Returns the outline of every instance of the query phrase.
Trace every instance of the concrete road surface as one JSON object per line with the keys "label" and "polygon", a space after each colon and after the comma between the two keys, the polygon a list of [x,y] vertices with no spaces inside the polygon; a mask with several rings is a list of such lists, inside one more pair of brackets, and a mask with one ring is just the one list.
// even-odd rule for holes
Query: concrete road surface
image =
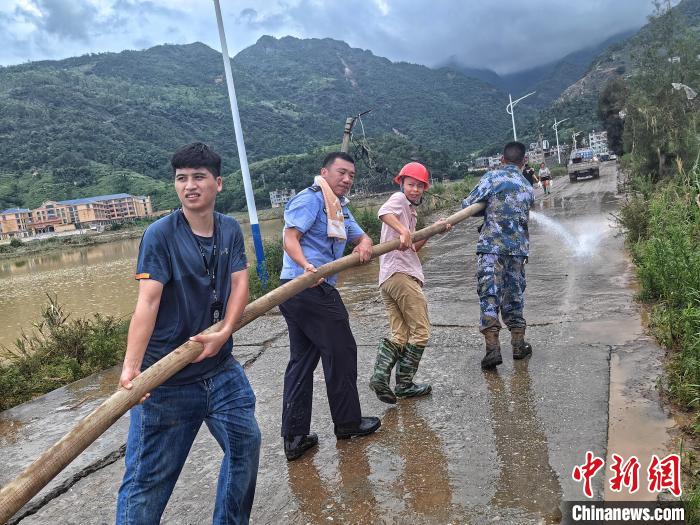
{"label": "concrete road surface", "polygon": [[[583,463],[587,450],[606,458],[610,427],[627,438],[615,442],[622,452],[648,425],[654,448],[666,450],[669,424],[661,411],[652,422],[648,410],[654,411],[653,379],[658,372],[658,350],[642,331],[638,306],[633,301],[631,266],[610,217],[619,205],[615,165],[609,162],[598,179],[573,183],[557,178],[549,197],[538,196],[530,223],[532,251],[527,268],[526,315],[534,354],[527,362],[512,362],[507,331],[500,332],[505,361],[496,374],[479,370],[484,345],[479,331],[475,275],[476,218],[458,226],[450,234],[432,240],[423,253],[433,334],[416,379],[433,384],[433,395],[388,406],[378,401],[367,385],[379,339],[387,334],[387,321],[376,285],[376,263],[343,277],[341,291],[351,311],[351,320],[359,348],[359,389],[364,414],[382,417],[382,429],[368,438],[335,441],[320,366],[316,373],[312,429],[319,434],[320,447],[291,464],[285,460],[279,435],[283,378],[288,356],[288,340],[283,319],[274,311],[234,336],[236,357],[247,363],[247,372],[257,395],[257,414],[264,439],[252,523],[558,523],[561,501],[582,499],[582,485],[572,479],[572,467]],[[124,467],[118,449],[124,442],[127,415],[45,491],[49,500],[20,522],[24,524],[72,524],[113,523],[116,497]],[[110,392],[115,373],[88,380],[1,414],[0,445],[6,466],[0,474],[0,482],[6,482]],[[193,524],[210,522],[221,451],[203,426],[164,515],[163,523]],[[616,399],[610,399],[611,355],[615,363],[632,363],[640,351],[649,357],[633,365],[644,373],[632,380],[633,372],[616,377]],[[605,475],[592,480],[596,499],[605,495]],[[624,416],[624,406],[640,409],[632,424]],[[86,466],[111,453],[111,458],[87,473]]]}

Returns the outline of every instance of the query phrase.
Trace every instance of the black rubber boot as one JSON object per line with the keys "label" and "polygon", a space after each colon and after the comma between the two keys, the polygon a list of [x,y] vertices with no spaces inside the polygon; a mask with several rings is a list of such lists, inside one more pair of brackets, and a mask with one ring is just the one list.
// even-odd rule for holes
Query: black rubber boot
{"label": "black rubber boot", "polygon": [[513,359],[520,360],[529,357],[532,353],[532,346],[524,340],[525,332],[525,327],[515,327],[510,329],[511,333],[511,341],[513,352]]}
{"label": "black rubber boot", "polygon": [[374,367],[374,371],[369,383],[370,388],[374,391],[380,401],[390,404],[395,404],[397,401],[397,397],[391,389],[389,384],[390,380],[391,372],[399,357],[400,347],[393,342],[387,339],[383,339],[380,343]]}
{"label": "black rubber boot", "polygon": [[482,331],[485,339],[486,353],[481,362],[481,368],[484,370],[490,370],[495,369],[498,365],[502,364],[502,358],[500,349],[499,334],[499,327],[491,327]]}
{"label": "black rubber boot", "polygon": [[418,346],[409,343],[405,345],[404,349],[399,355],[396,371],[396,384],[395,393],[397,397],[403,398],[423,396],[429,394],[432,389],[430,384],[415,384],[413,381],[425,348],[424,346]]}

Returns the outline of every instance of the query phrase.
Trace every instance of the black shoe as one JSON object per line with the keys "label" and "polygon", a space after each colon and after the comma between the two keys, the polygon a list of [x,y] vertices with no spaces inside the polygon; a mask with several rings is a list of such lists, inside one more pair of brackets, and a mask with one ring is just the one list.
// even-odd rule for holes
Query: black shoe
{"label": "black shoe", "polygon": [[309,433],[311,434],[286,437],[284,439],[284,449],[285,455],[288,461],[292,461],[300,457],[309,449],[317,445],[318,443],[318,436],[314,433]]}
{"label": "black shoe", "polygon": [[374,433],[381,425],[380,419],[376,417],[362,417],[360,422],[356,424],[351,424],[335,425],[334,430],[337,439],[347,439],[356,436],[365,436]]}
{"label": "black shoe", "polygon": [[502,359],[501,355],[500,350],[496,348],[497,349],[489,349],[484,357],[481,362],[481,366],[482,370],[488,370],[495,369],[497,365],[502,364]]}

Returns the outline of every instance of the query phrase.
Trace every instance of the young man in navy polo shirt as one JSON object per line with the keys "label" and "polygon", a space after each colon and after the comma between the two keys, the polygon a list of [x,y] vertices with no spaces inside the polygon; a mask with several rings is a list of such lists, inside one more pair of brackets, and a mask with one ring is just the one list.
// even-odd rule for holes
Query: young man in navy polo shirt
{"label": "young man in navy polo shirt", "polygon": [[[283,401],[282,430],[285,454],[288,460],[295,460],[318,443],[317,435],[310,432],[314,371],[320,359],[323,365],[327,393],[336,436],[340,439],[371,434],[379,428],[380,420],[375,417],[362,417],[357,387],[357,346],[350,327],[348,313],[335,286],[337,276],[333,275],[282,303],[280,309],[288,325],[290,342],[290,359],[285,373]],[[286,206],[284,216],[285,223],[283,235],[284,253],[281,280],[285,282],[341,257],[348,241],[356,245],[354,252],[359,254],[361,263],[369,261],[372,255],[372,241],[359,226],[347,207],[349,200],[344,196],[350,191],[355,175],[354,159],[345,153],[335,152],[327,155],[313,185],[296,195]],[[335,221],[328,206],[335,208]]]}
{"label": "young man in navy polo shirt", "polygon": [[[233,218],[214,212],[216,196],[222,190],[221,158],[205,144],[193,143],[177,150],[171,160],[177,193],[182,208],[155,222],[144,233],[137,262],[138,298],[130,326],[120,385],[129,390],[136,376],[189,339],[202,343],[204,348],[198,358],[149,394],[142,403],[132,409],[125,461],[126,469],[118,497],[116,523],[121,524],[158,523],[199,429],[204,421],[224,452],[217,489],[213,524],[248,523],[253,500],[259,460],[260,433],[255,417],[255,397],[242,368],[232,355],[232,332],[244,309],[248,296],[247,264],[241,228]],[[220,319],[223,323],[220,331],[205,335],[196,335]]]}

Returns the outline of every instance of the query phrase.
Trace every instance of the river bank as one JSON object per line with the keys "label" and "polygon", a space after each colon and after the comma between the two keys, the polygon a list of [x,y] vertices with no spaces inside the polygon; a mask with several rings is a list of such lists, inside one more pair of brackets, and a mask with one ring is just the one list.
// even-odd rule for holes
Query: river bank
{"label": "river bank", "polygon": [[0,246],[0,260],[17,259],[38,254],[46,254],[100,244],[113,242],[125,239],[140,238],[146,228],[143,226],[126,227],[116,231],[108,231],[100,233],[93,232],[64,236],[58,236],[37,240],[21,240],[21,245],[17,246],[7,243]]}

